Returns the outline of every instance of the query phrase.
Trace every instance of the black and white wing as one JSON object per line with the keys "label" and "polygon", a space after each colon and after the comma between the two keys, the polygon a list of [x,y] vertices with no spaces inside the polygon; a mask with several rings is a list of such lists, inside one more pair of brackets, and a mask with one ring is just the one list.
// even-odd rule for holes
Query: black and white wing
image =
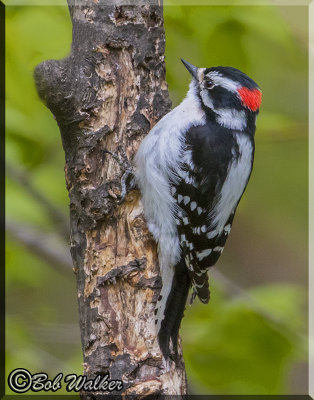
{"label": "black and white wing", "polygon": [[251,172],[252,167],[254,146],[251,139],[242,132],[232,131],[216,125],[207,124],[190,128],[186,135],[185,149],[180,172],[172,184],[172,194],[175,198],[178,205],[176,212],[176,222],[183,257],[185,261],[194,290],[203,303],[209,302],[208,268],[216,263],[221,254],[230,231],[236,208],[246,186]]}

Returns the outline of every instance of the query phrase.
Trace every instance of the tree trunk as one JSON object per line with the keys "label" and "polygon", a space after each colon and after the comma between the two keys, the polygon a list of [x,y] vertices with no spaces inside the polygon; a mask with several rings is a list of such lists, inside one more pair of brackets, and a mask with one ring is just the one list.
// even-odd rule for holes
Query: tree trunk
{"label": "tree trunk", "polygon": [[[165,78],[164,51],[165,41],[162,6],[156,4],[132,6],[101,5],[101,1],[74,0],[69,6],[73,27],[73,40],[71,55],[63,60],[50,60],[42,63],[35,69],[35,79],[40,96],[55,116],[60,129],[66,160],[65,169],[66,183],[70,199],[71,250],[77,281],[81,336],[84,361],[84,374],[89,378],[110,373],[110,379],[121,379],[123,383],[123,394],[147,395],[152,394],[185,394],[187,389],[183,357],[177,364],[164,362],[156,338],[154,319],[154,307],[161,285],[156,246],[147,228],[143,215],[139,191],[131,190],[120,205],[122,166],[131,163],[141,141],[152,127],[171,108]],[[97,392],[88,395],[83,393],[84,398],[92,399]],[[119,160],[107,151],[118,155]]]}

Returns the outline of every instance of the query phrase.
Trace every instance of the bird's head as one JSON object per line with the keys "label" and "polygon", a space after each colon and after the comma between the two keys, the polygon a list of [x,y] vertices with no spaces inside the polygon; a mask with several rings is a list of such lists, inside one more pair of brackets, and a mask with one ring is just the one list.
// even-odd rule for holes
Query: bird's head
{"label": "bird's head", "polygon": [[223,66],[207,68],[199,68],[182,59],[183,63],[193,77],[192,82],[191,89],[195,95],[197,95],[206,109],[219,115],[226,115],[226,111],[233,111],[234,116],[244,111],[247,117],[249,114],[253,114],[252,117],[258,113],[261,103],[262,94],[257,84],[249,77],[244,73],[237,69],[232,67],[223,67]]}

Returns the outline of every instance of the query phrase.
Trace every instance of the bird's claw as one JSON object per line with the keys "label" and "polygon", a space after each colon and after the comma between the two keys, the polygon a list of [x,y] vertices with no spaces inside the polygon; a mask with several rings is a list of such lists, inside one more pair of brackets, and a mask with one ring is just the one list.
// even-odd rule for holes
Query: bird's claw
{"label": "bird's claw", "polygon": [[134,169],[130,164],[127,158],[122,159],[122,156],[120,156],[108,150],[104,150],[104,152],[111,155],[117,162],[121,168],[124,172],[121,178],[121,194],[119,195],[120,199],[116,202],[121,205],[124,201],[128,192],[129,191],[136,188],[137,187],[135,177]]}

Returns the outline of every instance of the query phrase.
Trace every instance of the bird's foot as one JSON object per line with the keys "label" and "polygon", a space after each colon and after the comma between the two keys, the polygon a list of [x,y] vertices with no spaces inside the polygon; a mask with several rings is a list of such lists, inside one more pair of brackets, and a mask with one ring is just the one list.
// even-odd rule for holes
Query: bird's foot
{"label": "bird's foot", "polygon": [[126,156],[119,155],[112,152],[108,150],[104,150],[104,152],[110,155],[116,160],[123,172],[120,183],[121,183],[121,192],[119,196],[119,200],[116,202],[119,204],[123,203],[125,199],[128,192],[133,189],[136,189],[137,187],[135,176],[134,168],[133,167],[130,163]]}

